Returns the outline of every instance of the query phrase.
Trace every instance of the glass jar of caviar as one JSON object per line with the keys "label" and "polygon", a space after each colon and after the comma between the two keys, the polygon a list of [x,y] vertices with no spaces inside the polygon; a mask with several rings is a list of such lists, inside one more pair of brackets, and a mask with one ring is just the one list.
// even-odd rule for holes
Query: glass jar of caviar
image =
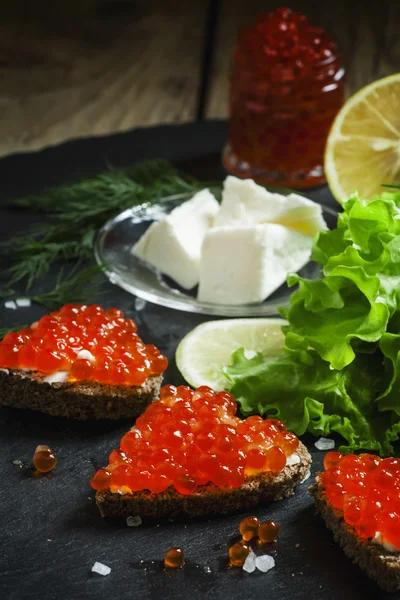
{"label": "glass jar of caviar", "polygon": [[344,100],[344,70],[341,56],[334,41],[324,29],[311,26],[306,17],[292,12],[288,9],[279,9],[273,13],[262,13],[254,24],[243,29],[239,34],[234,58],[230,84],[230,106],[229,139],[223,153],[224,166],[230,172],[240,177],[250,177],[261,183],[298,188],[307,188],[324,183],[323,159],[325,144],[332,123]]}

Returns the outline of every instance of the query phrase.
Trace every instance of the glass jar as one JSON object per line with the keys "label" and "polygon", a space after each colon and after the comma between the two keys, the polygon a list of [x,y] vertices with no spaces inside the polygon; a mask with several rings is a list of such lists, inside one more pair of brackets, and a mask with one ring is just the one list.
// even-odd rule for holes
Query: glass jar
{"label": "glass jar", "polygon": [[[230,105],[229,140],[223,152],[223,164],[228,171],[242,178],[249,177],[261,183],[284,187],[307,188],[324,183],[323,159],[326,140],[332,123],[344,100],[344,70],[341,56],[334,43],[321,28],[312,28],[303,15],[296,15],[287,9],[280,9],[281,13],[286,10],[290,17],[282,19],[276,18],[278,11],[260,22],[265,28],[260,32],[260,23],[248,29],[239,38],[230,83]],[[301,19],[303,30],[309,32],[302,37],[297,24],[295,32],[284,41],[279,42],[279,34],[274,37],[265,33],[269,19],[275,19],[275,30],[279,21],[289,25],[293,16]],[[300,38],[302,45],[299,50],[295,51]],[[263,43],[265,37],[267,43],[259,49],[258,45]],[[307,54],[307,42],[311,46]],[[253,32],[258,33],[253,40]],[[321,44],[325,47],[319,52]]]}

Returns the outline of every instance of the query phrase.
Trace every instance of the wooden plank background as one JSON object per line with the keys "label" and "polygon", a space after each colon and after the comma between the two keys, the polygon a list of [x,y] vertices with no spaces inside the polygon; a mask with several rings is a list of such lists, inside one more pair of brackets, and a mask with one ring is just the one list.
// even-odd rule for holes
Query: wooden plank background
{"label": "wooden plank background", "polygon": [[[230,62],[236,34],[241,24],[251,21],[258,12],[275,8],[282,3],[273,0],[136,0],[46,0],[15,0],[0,6],[0,157],[15,152],[35,150],[73,138],[110,133],[153,124],[191,121],[197,118],[226,118]],[[386,0],[368,3],[363,0],[336,0],[334,10],[327,9],[327,4],[316,0],[292,0],[291,7],[307,14],[312,22],[326,26],[336,36],[344,54],[348,92],[353,92],[372,80],[400,70],[400,0]]]}

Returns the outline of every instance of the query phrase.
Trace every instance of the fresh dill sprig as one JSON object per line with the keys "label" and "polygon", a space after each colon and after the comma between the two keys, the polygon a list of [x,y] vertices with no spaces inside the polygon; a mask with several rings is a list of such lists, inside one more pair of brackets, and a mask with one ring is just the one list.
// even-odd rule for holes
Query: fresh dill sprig
{"label": "fresh dill sprig", "polygon": [[49,292],[31,296],[30,300],[44,306],[50,310],[57,310],[66,304],[90,304],[96,301],[99,295],[104,295],[108,291],[99,289],[104,280],[102,273],[103,269],[101,265],[96,265],[80,270],[80,263],[77,263],[66,276],[63,268],[60,269],[54,289]]}
{"label": "fresh dill sprig", "polygon": [[8,284],[12,285],[25,278],[26,278],[26,289],[30,289],[33,283],[44,276],[49,270],[51,264],[60,259],[67,261],[75,259],[90,258],[91,254],[91,247],[86,248],[87,252],[84,251],[85,247],[75,241],[61,243],[43,242],[45,243],[33,242],[28,239],[20,245],[16,254],[17,260],[8,270],[10,277]]}
{"label": "fresh dill sprig", "polygon": [[46,190],[40,195],[26,197],[10,201],[9,206],[45,211],[49,217],[45,223],[36,224],[23,233],[0,245],[3,250],[1,254],[14,264],[8,269],[10,279],[8,285],[24,280],[28,291],[32,284],[48,272],[51,265],[57,262],[64,263],[71,260],[84,260],[91,256],[93,239],[97,230],[110,218],[123,210],[136,204],[157,202],[167,195],[183,193],[195,193],[207,185],[186,174],[182,174],[165,160],[155,160],[138,163],[132,167],[119,169],[111,167],[105,172],[77,182],[62,185]]}
{"label": "fresh dill sprig", "polygon": [[29,326],[25,325],[21,325],[17,327],[7,328],[0,328],[0,340],[2,339],[9,333],[17,332]]}

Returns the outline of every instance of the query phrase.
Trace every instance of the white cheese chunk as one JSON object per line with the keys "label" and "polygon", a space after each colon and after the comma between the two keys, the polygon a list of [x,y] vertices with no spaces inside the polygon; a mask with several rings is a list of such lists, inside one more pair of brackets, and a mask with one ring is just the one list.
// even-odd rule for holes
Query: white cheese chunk
{"label": "white cheese chunk", "polygon": [[224,226],[244,224],[273,223],[284,225],[312,235],[328,228],[322,216],[322,209],[320,205],[308,199],[296,194],[290,194],[286,196],[276,193],[271,193],[250,179],[244,180],[228,175],[224,183],[221,207],[214,221],[214,226]]}
{"label": "white cheese chunk", "polygon": [[220,206],[208,189],[204,189],[191,199],[175,209],[161,221],[152,223],[145,233],[139,240],[132,250],[135,255],[148,262],[173,279],[181,286],[186,289],[190,289],[197,285],[199,280],[199,269],[201,248],[204,236],[211,226]]}
{"label": "white cheese chunk", "polygon": [[198,297],[200,301],[214,303],[236,305],[261,302],[284,283],[289,272],[297,271],[309,261],[313,240],[312,236],[281,225],[272,224],[248,226],[217,227],[208,231],[204,238],[200,267],[200,279]]}

